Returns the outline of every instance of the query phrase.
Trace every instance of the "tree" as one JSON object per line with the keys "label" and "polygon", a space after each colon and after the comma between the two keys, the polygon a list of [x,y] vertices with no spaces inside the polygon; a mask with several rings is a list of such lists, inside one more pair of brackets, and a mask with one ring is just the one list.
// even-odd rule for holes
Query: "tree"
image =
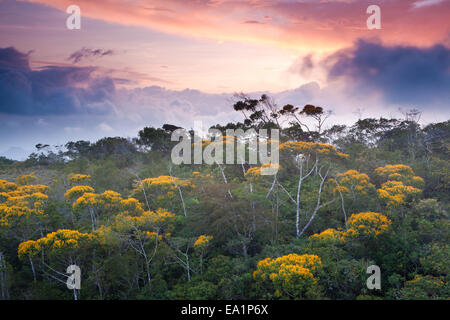
{"label": "tree", "polygon": [[202,275],[203,271],[203,259],[207,252],[210,242],[213,238],[212,236],[202,235],[200,235],[194,243],[194,249],[198,252],[200,259],[200,272]]}
{"label": "tree", "polygon": [[[280,145],[280,150],[288,153],[294,161],[295,166],[298,171],[295,194],[295,199],[288,190],[279,183],[278,184],[287,195],[296,208],[296,220],[295,224],[296,228],[296,237],[299,238],[308,228],[318,212],[321,208],[325,207],[334,202],[337,198],[333,198],[324,203],[322,197],[326,186],[326,182],[329,182],[330,175],[330,171],[332,167],[332,162],[325,160],[336,159],[347,159],[348,155],[340,152],[334,147],[330,145],[317,143],[299,141],[297,142],[288,141]],[[315,186],[316,200],[310,210],[304,212],[303,216],[305,220],[304,226],[301,228],[301,201],[307,200],[301,198],[302,192],[302,186],[307,179],[315,177],[319,184]]]}
{"label": "tree", "polygon": [[278,120],[280,115],[277,110],[278,108],[276,104],[271,97],[265,94],[261,95],[260,99],[252,99],[248,96],[242,93],[234,95],[236,98],[241,99],[233,105],[234,110],[242,112],[245,118],[244,123],[245,126],[254,126],[258,128],[280,128],[280,124]]}
{"label": "tree", "polygon": [[135,154],[137,150],[135,145],[130,141],[124,138],[118,137],[106,137],[108,138],[103,138],[99,140],[90,146],[90,153],[94,155],[104,156],[111,155],[126,155]]}
{"label": "tree", "polygon": [[421,177],[415,176],[412,168],[406,165],[399,164],[395,165],[387,165],[383,167],[376,168],[374,172],[379,182],[380,181],[385,181],[378,190],[378,194],[381,200],[385,202],[388,207],[392,209],[400,207],[410,201],[416,196],[421,193],[422,189],[416,188],[424,185],[424,181]]}
{"label": "tree", "polygon": [[[17,184],[9,182],[4,180],[0,180],[0,210],[0,238],[11,239],[22,242],[30,239],[38,234],[43,235],[44,223],[48,217],[45,212],[45,208],[48,201],[48,196],[47,194],[49,187],[45,185],[32,185],[28,184],[37,179],[33,174],[17,176]],[[33,279],[36,280],[36,274],[33,261],[30,257],[29,261],[33,274]],[[4,252],[0,252],[2,257]]]}
{"label": "tree", "polygon": [[[324,111],[323,107],[316,106],[309,104],[305,105],[301,111],[299,111],[299,108],[289,104],[286,104],[279,112],[280,115],[286,115],[293,120],[292,125],[296,126],[300,129],[306,129],[310,137],[320,138],[322,134],[323,125],[330,116],[332,111]],[[301,116],[312,118],[315,122],[315,133],[302,119],[301,121]]]}
{"label": "tree", "polygon": [[[18,250],[18,254],[19,258],[29,258],[30,260],[39,254],[42,256],[40,263],[51,273],[44,271],[50,278],[66,285],[66,279],[68,275],[57,270],[65,270],[70,265],[82,266],[82,257],[87,253],[87,249],[95,239],[94,234],[82,233],[76,230],[60,229],[48,234],[44,237],[37,240],[30,240],[20,243]],[[78,289],[73,288],[74,299],[78,300]],[[60,277],[63,277],[63,281]]]}
{"label": "tree", "polygon": [[[91,224],[92,231],[97,229],[108,220],[109,223],[115,214],[119,213],[123,199],[119,193],[111,190],[106,190],[105,192],[98,194],[91,192],[84,192],[81,196],[77,197],[72,206],[74,212],[81,215],[82,220],[88,214]],[[70,196],[74,194],[79,194],[87,188],[84,186],[78,186],[70,189],[67,194],[70,200]],[[89,189],[93,188],[87,187]]]}
{"label": "tree", "polygon": [[434,277],[430,275],[416,275],[413,279],[406,282],[404,287],[401,292],[401,299],[412,299],[417,300],[434,299],[448,299],[448,295],[450,291],[449,284],[438,277]]}
{"label": "tree", "polygon": [[377,237],[383,233],[387,231],[392,223],[387,217],[379,213],[373,212],[362,212],[364,213],[352,214],[347,222],[347,230],[343,234],[344,239],[353,238],[357,238],[361,240],[372,239]]}
{"label": "tree", "polygon": [[129,246],[143,258],[146,272],[147,282],[150,290],[151,288],[151,277],[150,266],[156,255],[158,247],[163,238],[170,236],[169,232],[172,228],[175,219],[175,215],[163,209],[159,209],[155,211],[145,211],[138,215],[134,215],[120,214],[116,216],[114,230],[119,234],[119,238],[123,241],[125,245]]}
{"label": "tree", "polygon": [[320,289],[317,285],[317,280],[315,276],[321,266],[322,262],[318,256],[305,254],[304,255],[291,254],[274,259],[267,258],[258,262],[256,271],[254,271],[253,276],[255,280],[263,284],[269,282],[273,286],[275,296],[280,297],[284,296],[295,299],[310,298],[316,298],[320,297]]}
{"label": "tree", "polygon": [[[188,180],[182,179],[172,176],[161,176],[154,178],[148,178],[136,182],[135,187],[132,194],[143,200],[147,205],[148,209],[150,209],[150,204],[157,208],[160,207],[166,207],[173,202],[172,200],[175,196],[175,192],[177,192],[180,198],[183,210],[183,215],[187,215],[182,189],[192,189],[196,187]],[[149,197],[149,195],[153,195],[153,197]]]}
{"label": "tree", "polygon": [[[347,213],[345,203],[346,199],[350,200],[351,205],[347,210],[352,210],[355,205],[357,198],[360,199],[369,193],[375,190],[374,185],[369,182],[369,176],[356,170],[349,170],[343,173],[338,173],[335,180],[336,186],[333,190],[333,192],[339,194],[341,201],[341,207],[344,214],[345,223],[347,223]],[[366,201],[369,199],[365,199]]]}
{"label": "tree", "polygon": [[375,212],[361,212],[363,213],[352,214],[348,220],[346,226],[346,230],[342,232],[342,237],[351,251],[353,251],[355,255],[360,255],[365,258],[369,259],[374,256],[377,251],[380,242],[379,240],[392,229],[392,221],[382,214]]}
{"label": "tree", "polygon": [[91,144],[89,141],[79,140],[80,141],[73,142],[71,141],[65,144],[65,148],[67,149],[66,154],[68,156],[73,159],[75,159],[88,156],[90,151],[91,151]]}
{"label": "tree", "polygon": [[70,174],[69,177],[69,181],[71,185],[80,185],[89,184],[91,181],[91,175],[81,174]]}
{"label": "tree", "polygon": [[174,144],[171,140],[171,133],[177,129],[181,129],[182,128],[173,125],[165,124],[162,129],[160,128],[146,127],[138,132],[138,138],[134,140],[138,146],[142,147],[147,150],[155,151],[159,151],[165,153],[169,152]]}

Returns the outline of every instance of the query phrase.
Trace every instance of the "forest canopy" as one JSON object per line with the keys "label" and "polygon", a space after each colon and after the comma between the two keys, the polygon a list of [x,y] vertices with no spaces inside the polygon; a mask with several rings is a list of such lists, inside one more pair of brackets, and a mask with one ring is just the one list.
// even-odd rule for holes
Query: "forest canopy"
{"label": "forest canopy", "polygon": [[[449,280],[449,252],[450,121],[420,125],[411,117],[404,119],[360,119],[353,125],[326,126],[330,113],[321,107],[308,104],[302,108],[287,105],[280,108],[266,94],[256,100],[242,95],[232,108],[244,116],[244,122],[212,126],[225,134],[225,129],[276,128],[280,130],[280,163],[274,176],[260,175],[263,164],[172,164],[170,158],[174,143],[170,134],[179,127],[167,124],[160,128],[147,127],[139,131],[136,138],[107,137],[96,141],[71,141],[58,151],[40,143],[26,161],[15,161],[0,157],[0,298],[9,299],[448,299],[450,295]],[[71,264],[81,268],[81,290],[67,290],[65,270]],[[381,268],[381,290],[371,290],[366,287],[366,268],[375,264]]]}

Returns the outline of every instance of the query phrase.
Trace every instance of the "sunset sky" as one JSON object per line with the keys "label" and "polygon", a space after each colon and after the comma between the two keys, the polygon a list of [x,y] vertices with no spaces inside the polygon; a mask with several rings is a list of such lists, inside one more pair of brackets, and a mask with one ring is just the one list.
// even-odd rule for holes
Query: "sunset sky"
{"label": "sunset sky", "polygon": [[[0,155],[21,158],[38,143],[63,144],[70,140],[95,140],[105,136],[135,136],[138,130],[147,125],[159,126],[168,123],[190,128],[195,120],[203,120],[206,125],[241,120],[240,115],[233,111],[231,99],[234,92],[245,92],[255,96],[263,92],[271,93],[280,105],[287,103],[302,106],[307,103],[317,104],[334,111],[332,122],[349,124],[356,120],[358,108],[364,116],[400,117],[399,109],[419,108],[423,113],[422,123],[448,120],[450,112],[450,0],[388,0],[384,1],[342,0],[159,0],[152,1],[118,0],[36,0],[28,1],[0,0]],[[68,30],[66,26],[66,8],[73,3],[81,8],[81,30]],[[381,30],[368,30],[366,8],[374,3],[381,8]]]}

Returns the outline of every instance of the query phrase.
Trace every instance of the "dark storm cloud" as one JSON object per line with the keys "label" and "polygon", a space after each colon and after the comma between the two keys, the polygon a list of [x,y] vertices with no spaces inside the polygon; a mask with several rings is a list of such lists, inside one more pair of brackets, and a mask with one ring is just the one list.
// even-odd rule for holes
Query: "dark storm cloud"
{"label": "dark storm cloud", "polygon": [[325,60],[325,64],[328,70],[329,79],[344,78],[354,94],[380,93],[388,103],[417,105],[421,108],[427,108],[447,106],[450,100],[450,49],[442,45],[437,45],[427,48],[421,48],[409,46],[385,46],[379,42],[360,40],[355,43],[353,48],[339,51]]}
{"label": "dark storm cloud", "polygon": [[0,49],[0,69],[9,68],[21,70],[28,71],[30,70],[28,58],[31,51],[26,54],[18,52],[17,50],[12,47]]}
{"label": "dark storm cloud", "polygon": [[77,63],[87,58],[98,58],[114,54],[113,50],[93,49],[92,49],[84,47],[83,48],[71,54],[67,60],[74,62],[72,63]]}
{"label": "dark storm cloud", "polygon": [[8,114],[41,115],[87,113],[107,113],[110,108],[110,101],[116,90],[112,79],[105,77],[96,77],[92,75],[97,68],[91,67],[72,67],[50,66],[34,71],[29,68],[29,54],[22,53],[11,47],[9,48],[0,48],[0,113]]}

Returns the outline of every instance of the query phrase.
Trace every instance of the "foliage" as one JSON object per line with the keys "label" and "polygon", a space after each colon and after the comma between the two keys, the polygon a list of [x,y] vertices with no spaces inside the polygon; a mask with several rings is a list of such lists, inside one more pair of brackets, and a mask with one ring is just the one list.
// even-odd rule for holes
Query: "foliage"
{"label": "foliage", "polygon": [[304,255],[290,254],[275,259],[267,258],[258,262],[257,269],[253,274],[254,279],[258,281],[268,281],[272,282],[275,292],[275,296],[286,296],[292,298],[318,298],[317,284],[317,280],[313,274],[316,274],[322,263],[318,256],[305,254]]}
{"label": "foliage", "polygon": [[[244,114],[244,123],[219,124],[211,128],[221,130],[223,141],[199,140],[203,148],[235,143],[235,139],[226,135],[225,129],[279,128],[280,164],[262,163],[172,165],[170,161],[170,134],[179,127],[165,124],[162,128],[145,127],[134,140],[108,136],[95,142],[83,141],[68,142],[63,150],[52,154],[47,144],[37,144],[37,151],[25,161],[0,160],[0,258],[0,279],[3,297],[14,299],[363,299],[449,299],[449,289],[449,162],[449,121],[421,126],[410,119],[361,119],[352,125],[322,126],[329,114],[324,107],[309,105],[303,107],[291,105],[278,106],[273,99],[265,95],[257,99],[239,94],[233,109]],[[71,292],[66,287],[66,267],[72,264],[80,266],[82,273],[82,290]],[[366,287],[367,267],[374,264],[381,267],[382,290],[370,290]],[[261,175],[262,169],[277,165],[277,175]]]}
{"label": "foliage", "polygon": [[343,234],[343,238],[373,238],[377,237],[383,233],[387,231],[392,223],[387,217],[379,213],[373,212],[365,212],[351,215],[347,222],[347,230]]}
{"label": "foliage", "polygon": [[401,299],[417,299],[421,300],[430,299],[447,299],[450,292],[449,285],[441,279],[430,275],[422,276],[424,275],[416,275],[413,279],[406,282],[404,287],[402,290]]}

